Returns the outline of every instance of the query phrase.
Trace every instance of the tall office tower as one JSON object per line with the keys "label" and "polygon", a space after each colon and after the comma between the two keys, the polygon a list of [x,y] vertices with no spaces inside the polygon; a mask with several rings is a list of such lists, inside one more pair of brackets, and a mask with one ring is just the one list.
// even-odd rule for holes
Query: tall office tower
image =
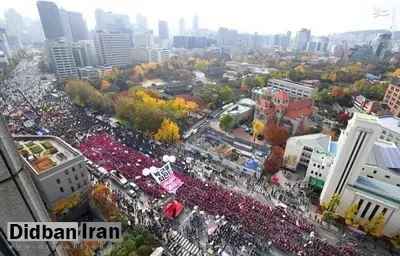
{"label": "tall office tower", "polygon": [[185,27],[185,22],[184,18],[180,18],[179,23],[179,35],[184,36],[186,34]]}
{"label": "tall office tower", "polygon": [[83,40],[87,40],[89,39],[87,26],[86,22],[83,18],[82,13],[68,11],[67,13],[73,40],[75,42],[77,42]]}
{"label": "tall office tower", "polygon": [[96,54],[98,59],[98,64],[103,65],[109,66],[126,67],[132,67],[132,60],[131,56],[129,36],[126,34],[122,34],[114,32],[104,32],[98,31],[94,36],[94,41],[96,50]]}
{"label": "tall office tower", "polygon": [[22,47],[22,45],[18,37],[19,36],[13,35],[9,35],[8,38],[8,40],[11,51],[15,52],[21,49]]}
{"label": "tall office tower", "polygon": [[96,26],[96,30],[99,31],[111,31],[115,32],[122,28],[129,29],[130,25],[129,16],[120,14],[113,14],[111,11],[105,12],[101,9],[96,9],[95,12]]}
{"label": "tall office tower", "polygon": [[308,42],[306,50],[309,52],[320,53],[324,53],[328,50],[329,38],[327,37],[318,37],[320,38],[316,38],[311,41]]}
{"label": "tall office tower", "polygon": [[59,10],[56,4],[52,2],[44,1],[38,1],[37,6],[39,13],[40,18],[43,29],[44,34],[46,39],[53,40],[57,40],[61,37],[65,37],[65,33],[63,27]]}
{"label": "tall office tower", "polygon": [[391,40],[392,34],[388,32],[386,33],[377,33],[374,37],[373,41],[372,42],[372,46],[373,54],[376,59],[384,60],[385,59],[390,59],[391,48],[392,48],[391,44]]}
{"label": "tall office tower", "polygon": [[7,26],[6,25],[6,21],[4,19],[0,18],[0,28],[6,28]]}
{"label": "tall office tower", "polygon": [[144,33],[148,31],[147,18],[143,16],[139,15],[137,15],[136,18],[136,29],[138,29],[134,32],[140,33]]}
{"label": "tall office tower", "polygon": [[359,167],[364,165],[380,132],[379,118],[369,115],[357,113],[354,113],[354,117],[349,121],[346,130],[342,131],[338,143],[337,153],[320,196],[320,202],[328,202],[335,193],[337,193],[342,197],[348,186],[354,185],[360,175],[361,171]]}
{"label": "tall office tower", "polygon": [[25,26],[22,15],[15,11],[15,9],[9,9],[4,11],[4,16],[6,20],[6,21],[8,33],[10,35],[14,35],[20,37],[23,30],[24,31],[25,30]]}
{"label": "tall office tower", "polygon": [[0,28],[0,50],[5,54],[8,59],[11,58],[13,52],[10,46],[8,36],[5,28]]}
{"label": "tall office tower", "polygon": [[0,114],[0,209],[0,255],[14,256],[47,255],[62,256],[66,255],[64,251],[61,242],[57,247],[56,243],[50,242],[9,242],[6,237],[7,223],[16,221],[21,222],[51,222],[44,205],[33,182],[28,170],[24,165],[18,152],[15,143],[8,130],[6,122]]}
{"label": "tall office tower", "polygon": [[134,41],[134,46],[137,47],[154,47],[154,37],[153,32],[154,31],[150,30],[145,33],[137,34],[136,33],[133,35]]}
{"label": "tall office tower", "polygon": [[96,52],[95,45],[93,40],[84,40],[77,42],[82,45],[82,55],[84,63],[84,66],[94,66],[98,64],[98,62]]}
{"label": "tall office tower", "polygon": [[198,36],[199,32],[199,19],[198,15],[195,15],[193,18],[193,24],[192,31],[192,35],[197,36]]}
{"label": "tall office tower", "polygon": [[59,10],[62,24],[65,36],[68,42],[73,42],[72,32],[71,29],[69,20],[68,13],[65,9],[61,8]]}
{"label": "tall office tower", "polygon": [[237,30],[227,29],[229,28],[224,28],[220,27],[217,33],[217,44],[220,46],[233,46],[237,43],[238,39],[238,34]]}
{"label": "tall office tower", "polygon": [[46,42],[47,56],[51,63],[51,67],[55,69],[56,76],[59,81],[62,81],[69,77],[78,77],[76,65],[73,52],[72,43],[68,42],[63,39],[57,41],[52,41]]}
{"label": "tall office tower", "polygon": [[169,33],[168,22],[166,21],[159,21],[158,24],[159,32],[159,36],[161,40],[165,39],[169,39]]}
{"label": "tall office tower", "polygon": [[256,31],[253,36],[252,34],[250,37],[250,48],[254,50],[258,50],[262,48],[263,46],[263,39],[261,35],[259,35]]}
{"label": "tall office tower", "polygon": [[291,31],[287,31],[286,36],[287,37],[286,40],[286,48],[288,49],[290,45],[291,35]]}
{"label": "tall office tower", "polygon": [[311,30],[310,30],[303,28],[297,32],[296,40],[294,49],[299,51],[303,51],[306,50],[307,45],[310,40],[311,34]]}

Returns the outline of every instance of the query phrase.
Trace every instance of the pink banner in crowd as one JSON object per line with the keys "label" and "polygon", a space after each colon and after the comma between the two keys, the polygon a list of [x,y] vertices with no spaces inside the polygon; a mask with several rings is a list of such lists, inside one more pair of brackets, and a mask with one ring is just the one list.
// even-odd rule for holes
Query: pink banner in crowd
{"label": "pink banner in crowd", "polygon": [[173,174],[172,175],[172,176],[163,182],[159,184],[163,189],[170,193],[172,193],[176,191],[183,183],[180,179]]}

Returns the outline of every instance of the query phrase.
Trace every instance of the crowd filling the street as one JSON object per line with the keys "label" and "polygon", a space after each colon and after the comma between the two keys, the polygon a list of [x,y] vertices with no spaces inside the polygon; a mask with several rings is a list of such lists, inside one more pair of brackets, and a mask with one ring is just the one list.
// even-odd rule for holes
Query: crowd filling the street
{"label": "crowd filling the street", "polygon": [[[112,185],[113,181],[106,175],[101,180],[91,175],[93,183],[104,183],[111,187],[118,196],[118,209],[134,224],[142,225],[150,230],[165,247],[179,255],[202,255],[211,247],[217,254],[223,251],[232,255],[301,255],[308,256],[325,255],[330,256],[339,255],[344,256],[367,255],[354,247],[339,241],[335,244],[329,243],[320,235],[315,222],[311,222],[306,215],[300,215],[288,208],[284,208],[271,204],[269,200],[260,201],[252,192],[258,183],[254,177],[244,176],[248,189],[234,189],[218,181],[219,174],[214,173],[207,178],[197,172],[193,172],[194,168],[201,168],[204,164],[201,159],[185,150],[184,144],[175,145],[150,140],[142,134],[118,125],[112,125],[109,121],[112,116],[104,114],[99,115],[90,110],[76,105],[71,98],[53,82],[51,75],[44,75],[36,68],[40,57],[36,55],[30,58],[24,58],[7,79],[1,91],[0,109],[5,116],[10,130],[14,135],[37,134],[43,133],[59,137],[81,152],[87,160],[111,173],[113,170],[138,186],[137,196],[131,196],[121,187]],[[171,154],[172,151],[177,159],[171,163],[174,174],[184,183],[173,194],[167,194],[151,177],[142,175],[144,169],[153,167],[160,168],[164,165],[163,156]],[[184,212],[187,219],[178,216],[171,219],[163,213],[164,205],[174,201],[178,202],[184,206]],[[278,184],[271,184],[274,188],[264,190],[264,196],[270,196],[280,189]],[[37,117],[33,120],[27,117],[15,118],[18,113],[22,116],[30,114]],[[190,245],[188,249],[177,242],[181,240]],[[221,163],[217,163],[223,168],[229,169]],[[305,201],[302,196],[299,201]]]}

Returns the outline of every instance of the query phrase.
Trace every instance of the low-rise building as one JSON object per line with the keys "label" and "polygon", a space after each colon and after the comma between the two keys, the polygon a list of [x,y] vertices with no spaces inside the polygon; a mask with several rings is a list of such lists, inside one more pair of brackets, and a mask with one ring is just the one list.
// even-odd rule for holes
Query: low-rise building
{"label": "low-rise building", "polygon": [[296,82],[286,79],[269,79],[268,82],[268,86],[274,88],[284,91],[290,96],[296,98],[310,98],[315,94],[318,92],[318,86],[313,86],[308,84]]}
{"label": "low-rise building", "polygon": [[400,77],[398,77],[392,81],[389,85],[385,94],[384,98],[384,102],[388,104],[388,107],[395,117],[400,117]]}
{"label": "low-rise building", "polygon": [[150,49],[148,50],[149,56],[149,62],[153,62],[158,63],[162,60],[166,61],[170,60],[170,50],[166,49]]}
{"label": "low-rise building", "polygon": [[87,66],[85,67],[79,67],[77,68],[79,77],[81,79],[90,81],[99,79],[100,78],[102,73],[100,69],[99,68],[95,68],[91,66]]}
{"label": "low-rise building", "polygon": [[246,122],[252,119],[254,111],[254,107],[256,104],[256,102],[250,99],[241,99],[240,101],[227,109],[220,115],[221,117],[224,115],[228,114],[232,116],[233,120],[230,125],[229,128],[239,126],[245,122]]}
{"label": "low-rise building", "polygon": [[149,61],[149,49],[147,48],[131,48],[131,54],[133,62],[133,65],[140,65],[144,63],[148,63]]}
{"label": "low-rise building", "polygon": [[262,121],[264,123],[264,127],[271,125],[276,125],[285,127],[288,132],[293,135],[302,131],[308,129],[308,117],[318,109],[313,104],[312,100],[307,98],[301,99],[291,99],[286,92],[270,87],[266,87],[264,88],[256,88],[253,92],[253,100],[257,101],[255,109],[254,119]]}
{"label": "low-rise building", "polygon": [[381,126],[381,133],[378,138],[386,141],[395,143],[396,146],[400,148],[400,118],[392,116],[380,116],[379,119]]}
{"label": "low-rise building", "polygon": [[383,114],[387,112],[387,105],[377,101],[372,101],[361,95],[360,95],[353,97],[353,105],[356,110],[361,113],[373,115],[379,115]]}
{"label": "low-rise building", "polygon": [[45,204],[48,209],[52,209],[55,203],[73,194],[79,194],[81,202],[87,201],[89,197],[89,192],[90,184],[83,155],[59,138],[52,136],[15,136],[14,139],[16,142],[18,150],[26,164]]}

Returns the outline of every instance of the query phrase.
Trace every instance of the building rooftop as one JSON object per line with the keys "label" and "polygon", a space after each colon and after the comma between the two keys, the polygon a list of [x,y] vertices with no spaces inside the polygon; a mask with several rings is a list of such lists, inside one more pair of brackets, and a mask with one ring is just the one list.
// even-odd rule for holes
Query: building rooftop
{"label": "building rooftop", "polygon": [[275,97],[279,99],[288,100],[289,98],[288,94],[286,92],[282,91],[281,91],[278,93],[273,95],[273,97]]}
{"label": "building rooftop", "polygon": [[393,143],[381,142],[377,141],[374,145],[366,161],[366,165],[376,166],[382,169],[392,173],[396,175],[400,175],[400,150]]}
{"label": "building rooftop", "polygon": [[380,123],[383,128],[390,130],[396,133],[400,134],[400,118],[392,116],[384,116],[379,118]]}
{"label": "building rooftop", "polygon": [[315,149],[319,149],[327,151],[329,151],[331,140],[331,136],[323,134],[318,133],[316,134],[311,134],[307,135],[290,137],[288,141],[294,141],[297,145],[309,147]]}
{"label": "building rooftop", "polygon": [[255,106],[256,104],[257,103],[253,100],[248,98],[244,98],[240,100],[239,103],[239,104],[249,106]]}
{"label": "building rooftop", "polygon": [[220,115],[229,114],[234,115],[243,113],[248,111],[252,108],[247,106],[239,104],[235,104],[235,105],[229,108]]}
{"label": "building rooftop", "polygon": [[379,123],[379,119],[378,117],[366,114],[360,113],[355,112],[354,114],[354,118],[357,120],[362,121],[375,123]]}
{"label": "building rooftop", "polygon": [[336,141],[331,141],[329,151],[332,153],[336,154],[338,149],[338,142]]}
{"label": "building rooftop", "polygon": [[301,86],[309,88],[315,88],[315,86],[308,84],[294,81],[287,79],[280,79],[272,78],[274,79],[269,79],[268,82],[271,81],[271,82],[278,81],[282,81],[291,83],[296,84],[300,86]]}
{"label": "building rooftop", "polygon": [[314,154],[325,157],[333,158],[335,157],[335,153],[333,153],[329,151],[319,149],[315,149],[313,152],[313,154]]}
{"label": "building rooftop", "polygon": [[354,186],[355,188],[372,195],[372,196],[376,196],[382,199],[390,201],[396,203],[396,204],[400,204],[400,187],[395,186],[385,182],[364,176],[359,176]]}
{"label": "building rooftop", "polygon": [[54,167],[72,159],[73,158],[79,155],[79,153],[71,148],[71,147],[56,137],[52,136],[15,136],[14,139],[18,150],[22,157],[32,168],[38,175],[48,171]]}

